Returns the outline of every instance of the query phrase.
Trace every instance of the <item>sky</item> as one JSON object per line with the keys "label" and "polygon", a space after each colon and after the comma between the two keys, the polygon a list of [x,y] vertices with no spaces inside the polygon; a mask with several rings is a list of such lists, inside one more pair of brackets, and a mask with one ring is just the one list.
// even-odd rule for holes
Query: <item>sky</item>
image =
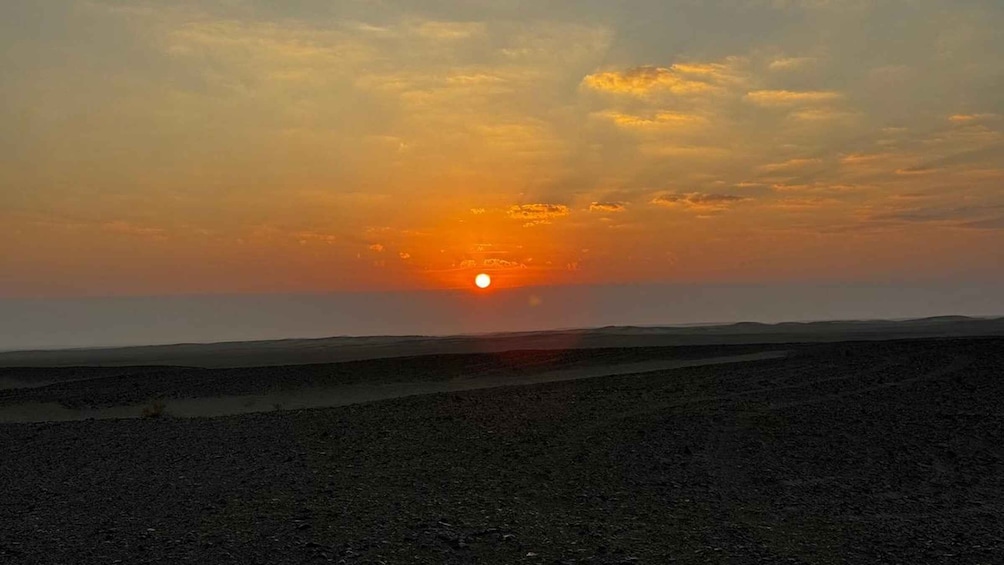
{"label": "sky", "polygon": [[49,0],[0,2],[0,300],[367,292],[473,292],[473,275],[488,272],[496,289],[617,285],[885,285],[936,288],[954,284],[989,288],[1004,281],[1004,39],[1004,4],[994,0],[551,0],[290,0]]}

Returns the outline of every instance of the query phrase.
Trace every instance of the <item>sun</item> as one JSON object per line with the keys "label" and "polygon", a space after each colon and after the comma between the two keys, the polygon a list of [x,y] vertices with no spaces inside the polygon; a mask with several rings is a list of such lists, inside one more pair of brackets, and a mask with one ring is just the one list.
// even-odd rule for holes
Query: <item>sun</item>
{"label": "sun", "polygon": [[483,289],[489,287],[491,284],[491,278],[488,274],[484,273],[480,273],[475,277],[474,281],[476,286]]}

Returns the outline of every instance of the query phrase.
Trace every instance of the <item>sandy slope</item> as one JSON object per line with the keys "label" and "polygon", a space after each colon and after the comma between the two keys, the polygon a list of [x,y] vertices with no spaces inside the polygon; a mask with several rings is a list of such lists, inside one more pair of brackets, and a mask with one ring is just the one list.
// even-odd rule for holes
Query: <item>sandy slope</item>
{"label": "sandy slope", "polygon": [[[505,375],[482,376],[474,375],[460,375],[448,380],[410,382],[368,383],[301,388],[267,394],[204,396],[172,399],[166,405],[166,414],[175,417],[208,417],[288,409],[332,407],[408,396],[572,380],[654,372],[681,368],[752,361],[778,358],[787,355],[786,351],[768,351],[748,354],[687,360],[662,360],[631,362],[608,365],[589,365],[568,369],[557,369],[519,374],[515,376]],[[0,407],[0,423],[59,421],[140,417],[149,403],[120,405],[96,408],[90,407],[68,408],[57,402],[27,401]],[[33,381],[30,388],[48,386],[53,381]]]}

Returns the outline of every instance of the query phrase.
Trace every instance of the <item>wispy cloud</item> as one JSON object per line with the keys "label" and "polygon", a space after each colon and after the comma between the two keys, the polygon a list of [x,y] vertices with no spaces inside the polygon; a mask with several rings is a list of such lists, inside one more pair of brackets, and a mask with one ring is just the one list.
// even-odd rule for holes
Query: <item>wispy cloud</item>
{"label": "wispy cloud", "polygon": [[661,91],[674,94],[689,95],[706,93],[718,89],[716,82],[723,76],[725,67],[721,65],[707,64],[678,64],[670,67],[642,66],[620,71],[607,71],[587,75],[581,83],[589,89],[605,92],[642,96]]}
{"label": "wispy cloud", "polygon": [[802,91],[780,90],[758,90],[748,92],[745,97],[747,101],[759,106],[771,107],[782,106],[792,106],[810,104],[828,103],[841,99],[842,94],[832,91]]}
{"label": "wispy cloud", "polygon": [[956,123],[966,124],[975,122],[997,120],[1001,118],[998,114],[988,113],[980,113],[978,114],[953,114],[948,117],[949,121]]}
{"label": "wispy cloud", "polygon": [[508,269],[523,269],[528,268],[524,263],[498,258],[490,258],[482,260],[482,265],[487,268]]}
{"label": "wispy cloud", "polygon": [[606,213],[617,212],[622,212],[626,210],[626,205],[621,202],[592,202],[589,207],[590,212],[602,212]]}
{"label": "wispy cloud", "polygon": [[651,200],[652,204],[662,207],[671,208],[681,208],[704,212],[722,211],[750,198],[744,196],[728,194],[702,193],[671,193],[658,195]]}
{"label": "wispy cloud", "polygon": [[933,173],[937,171],[937,168],[926,165],[918,165],[909,167],[896,169],[895,172],[898,175],[907,175],[911,176],[920,175],[925,175]]}
{"label": "wispy cloud", "polygon": [[708,119],[699,115],[676,112],[661,111],[648,116],[643,116],[613,111],[606,111],[595,114],[598,116],[608,120],[621,128],[652,129],[678,128],[706,123]]}
{"label": "wispy cloud", "polygon": [[314,231],[298,231],[291,235],[302,245],[310,243],[322,243],[328,245],[333,245],[339,242],[341,238],[336,234]]}
{"label": "wispy cloud", "polygon": [[453,41],[462,40],[485,34],[486,30],[486,25],[482,22],[433,21],[427,21],[419,23],[415,28],[418,34],[423,37],[440,41]]}
{"label": "wispy cloud", "polygon": [[791,118],[807,122],[829,122],[841,120],[846,120],[858,117],[859,113],[832,108],[806,108],[793,111],[790,115]]}
{"label": "wispy cloud", "polygon": [[888,153],[872,153],[868,154],[858,153],[853,153],[841,157],[840,162],[847,165],[857,165],[874,163],[874,162],[888,159],[892,155]]}
{"label": "wispy cloud", "polygon": [[995,230],[1004,230],[1004,216],[992,218],[987,219],[960,223],[959,227],[972,229]]}
{"label": "wispy cloud", "polygon": [[548,220],[563,217],[569,215],[569,206],[558,204],[535,203],[531,204],[515,205],[509,208],[507,212],[508,217],[520,220]]}
{"label": "wispy cloud", "polygon": [[948,226],[987,229],[999,229],[1000,211],[1004,209],[1004,205],[998,204],[988,204],[983,206],[946,204],[942,206],[914,207],[881,212],[877,211],[871,213],[868,217],[869,221],[884,223],[921,223],[942,224]]}
{"label": "wispy cloud", "polygon": [[768,68],[772,71],[793,71],[807,68],[813,65],[817,62],[817,59],[813,57],[784,57],[775,59],[769,63]]}
{"label": "wispy cloud", "polygon": [[100,224],[101,230],[109,233],[133,237],[157,240],[162,240],[166,239],[166,230],[162,228],[151,227],[139,225],[131,222],[120,220],[116,220]]}
{"label": "wispy cloud", "polygon": [[780,172],[786,172],[797,171],[817,167],[823,163],[822,159],[816,158],[795,158],[786,161],[761,165],[758,170],[769,173]]}

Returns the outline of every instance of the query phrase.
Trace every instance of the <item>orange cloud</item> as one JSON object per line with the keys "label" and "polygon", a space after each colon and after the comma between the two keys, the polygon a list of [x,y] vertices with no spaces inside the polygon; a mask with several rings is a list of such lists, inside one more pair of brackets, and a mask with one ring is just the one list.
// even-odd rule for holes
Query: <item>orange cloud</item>
{"label": "orange cloud", "polygon": [[816,59],[811,57],[789,57],[776,59],[768,65],[769,70],[774,71],[788,71],[797,70],[811,65],[816,62]]}
{"label": "orange cloud", "polygon": [[1000,118],[1000,115],[989,113],[981,113],[979,114],[957,114],[949,116],[948,120],[954,123],[970,123],[978,121],[994,120]]}
{"label": "orange cloud", "polygon": [[158,228],[152,228],[140,226],[124,221],[117,220],[101,224],[101,230],[111,233],[136,237],[156,239],[165,239],[165,230]]}
{"label": "orange cloud", "polygon": [[370,244],[368,248],[373,251],[378,253],[384,251],[384,246],[380,244]]}
{"label": "orange cloud", "polygon": [[617,126],[629,128],[642,128],[665,127],[680,126],[707,122],[702,116],[672,112],[660,112],[651,117],[645,117],[613,111],[594,114],[604,118],[613,122]]}
{"label": "orange cloud", "polygon": [[703,80],[695,80],[684,75],[702,74],[695,72],[696,66],[681,66],[675,65],[671,68],[667,68],[651,66],[642,66],[620,71],[611,71],[596,73],[588,75],[583,79],[582,84],[589,88],[599,91],[622,94],[645,95],[655,91],[666,91],[676,94],[692,94],[706,92],[716,87]]}
{"label": "orange cloud", "polygon": [[498,258],[491,258],[482,260],[482,265],[485,267],[493,268],[524,269],[528,267],[525,264]]}
{"label": "orange cloud", "polygon": [[338,241],[338,237],[332,234],[309,231],[300,231],[293,234],[300,244],[304,245],[311,242],[323,243],[331,245]]}
{"label": "orange cloud", "polygon": [[937,171],[937,169],[933,167],[920,165],[922,166],[918,166],[896,169],[895,173],[898,175],[923,175],[932,173]]}
{"label": "orange cloud", "polygon": [[728,208],[737,203],[750,199],[741,195],[696,193],[674,193],[661,195],[654,198],[651,203],[662,207],[691,209],[703,211],[719,211]]}
{"label": "orange cloud", "polygon": [[823,160],[816,158],[798,158],[778,163],[771,163],[758,167],[759,171],[768,172],[789,171],[803,169],[821,164]]}
{"label": "orange cloud", "polygon": [[766,107],[789,106],[830,102],[840,99],[842,94],[832,91],[800,91],[778,90],[759,90],[748,92],[745,97],[750,103]]}
{"label": "orange cloud", "polygon": [[887,153],[877,153],[873,154],[848,154],[840,159],[841,163],[849,165],[854,165],[868,163],[888,158],[891,155]]}
{"label": "orange cloud", "polygon": [[590,212],[623,212],[626,208],[625,204],[618,202],[592,202],[589,207]]}
{"label": "orange cloud", "polygon": [[511,219],[527,220],[538,223],[569,215],[569,208],[565,205],[555,204],[535,203],[533,204],[516,205],[509,208],[507,214]]}
{"label": "orange cloud", "polygon": [[836,120],[851,118],[856,116],[856,113],[843,111],[831,108],[811,108],[795,111],[790,115],[792,118],[804,121],[815,121],[813,122]]}
{"label": "orange cloud", "polygon": [[718,77],[726,73],[729,69],[726,65],[718,63],[679,63],[671,65],[670,70],[682,74],[694,74],[714,77]]}
{"label": "orange cloud", "polygon": [[861,190],[861,186],[841,184],[818,183],[800,184],[776,183],[771,186],[774,191],[784,193],[832,193],[837,194],[857,191]]}

